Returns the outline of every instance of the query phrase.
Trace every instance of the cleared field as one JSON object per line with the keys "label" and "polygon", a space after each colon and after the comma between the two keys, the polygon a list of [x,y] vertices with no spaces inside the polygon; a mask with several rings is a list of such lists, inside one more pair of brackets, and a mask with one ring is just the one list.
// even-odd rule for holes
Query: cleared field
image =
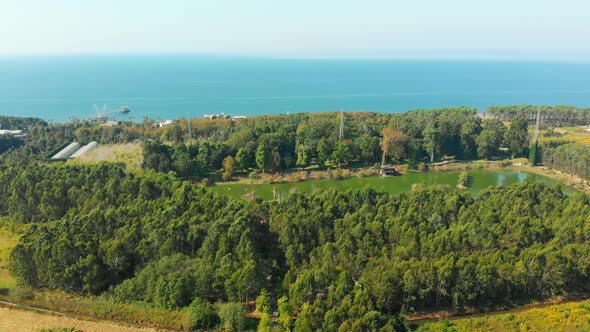
{"label": "cleared field", "polygon": [[127,165],[127,169],[139,169],[143,158],[141,145],[138,143],[127,143],[125,144],[117,144],[99,145],[96,149],[92,150],[77,158],[68,160],[71,163],[96,163],[104,161],[123,163]]}
{"label": "cleared field", "polygon": [[120,325],[112,322],[102,321],[92,321],[63,316],[44,314],[12,308],[0,307],[0,331],[22,332],[35,331],[45,328],[73,328],[84,331],[93,331],[100,332],[104,331],[115,332],[158,331],[150,328],[139,328]]}
{"label": "cleared field", "polygon": [[543,134],[548,130],[542,130],[538,141],[543,142],[549,140],[553,140],[557,139],[562,140],[577,142],[583,144],[590,145],[590,132],[586,131],[589,127],[583,126],[579,126],[575,127],[561,127],[555,128],[555,132],[563,135],[557,138],[553,137],[544,137]]}
{"label": "cleared field", "polygon": [[500,313],[478,315],[474,317],[456,318],[451,318],[436,322],[425,323],[418,328],[417,331],[468,331],[478,332],[497,331],[501,332],[508,331],[590,331],[590,300],[575,301],[539,307],[524,307]]}
{"label": "cleared field", "polygon": [[18,229],[14,234],[6,225],[7,221],[1,219],[0,224],[0,294],[5,293],[16,286],[16,282],[9,273],[8,268],[9,260],[10,256],[10,252],[15,245],[18,241],[20,234]]}

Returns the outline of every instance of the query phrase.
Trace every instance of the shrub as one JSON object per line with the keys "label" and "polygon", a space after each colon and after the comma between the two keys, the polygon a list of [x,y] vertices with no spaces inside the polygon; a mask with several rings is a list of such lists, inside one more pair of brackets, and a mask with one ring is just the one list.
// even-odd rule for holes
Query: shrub
{"label": "shrub", "polygon": [[256,302],[256,310],[262,313],[269,312],[270,310],[270,300],[268,296],[268,293],[266,289],[262,289],[259,296],[257,297]]}
{"label": "shrub", "polygon": [[239,303],[231,302],[220,305],[218,313],[222,323],[224,329],[230,332],[239,331],[243,331],[245,324],[245,312],[243,306]]}
{"label": "shrub", "polygon": [[185,328],[190,331],[195,330],[210,329],[216,326],[219,322],[219,317],[215,311],[213,305],[206,300],[198,297],[193,300],[193,301],[186,309],[186,317]]}

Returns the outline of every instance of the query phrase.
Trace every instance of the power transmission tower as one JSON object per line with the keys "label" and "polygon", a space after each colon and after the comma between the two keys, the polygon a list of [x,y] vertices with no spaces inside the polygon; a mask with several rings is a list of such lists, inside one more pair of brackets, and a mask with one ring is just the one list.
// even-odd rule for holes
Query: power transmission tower
{"label": "power transmission tower", "polygon": [[192,142],[192,128],[191,119],[187,117],[188,131],[188,140],[189,146]]}
{"label": "power transmission tower", "polygon": [[540,108],[538,108],[537,116],[536,121],[535,131],[533,139],[533,143],[535,143],[535,145],[538,141],[539,132],[540,120]]}
{"label": "power transmission tower", "polygon": [[344,126],[344,118],[343,111],[341,108],[340,115],[340,120],[339,137],[340,142],[343,138]]}

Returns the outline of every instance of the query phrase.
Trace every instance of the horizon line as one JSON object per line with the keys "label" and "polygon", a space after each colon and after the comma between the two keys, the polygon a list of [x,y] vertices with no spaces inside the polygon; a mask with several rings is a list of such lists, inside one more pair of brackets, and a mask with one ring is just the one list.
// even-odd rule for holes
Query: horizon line
{"label": "horizon line", "polygon": [[44,57],[112,57],[116,56],[125,57],[131,57],[135,56],[140,57],[191,57],[214,58],[234,58],[257,59],[292,60],[348,60],[403,61],[486,61],[509,62],[545,62],[568,63],[576,63],[585,64],[590,63],[590,57],[565,57],[543,56],[517,56],[495,55],[383,55],[291,55],[269,54],[241,54],[219,53],[187,52],[50,52],[46,53],[0,53],[0,58],[14,58],[21,57],[25,58]]}

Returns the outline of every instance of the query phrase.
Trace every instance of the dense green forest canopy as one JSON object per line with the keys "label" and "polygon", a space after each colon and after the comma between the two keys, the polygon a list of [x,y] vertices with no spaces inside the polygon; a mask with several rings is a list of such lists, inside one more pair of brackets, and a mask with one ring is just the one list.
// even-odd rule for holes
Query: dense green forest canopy
{"label": "dense green forest canopy", "polygon": [[[241,327],[242,304],[255,300],[262,313],[261,326],[272,326],[271,310],[277,310],[280,331],[404,330],[405,324],[398,315],[422,310],[487,308],[588,290],[590,267],[590,201],[584,194],[565,196],[559,188],[533,183],[488,188],[475,197],[445,188],[417,188],[408,194],[392,195],[371,190],[293,194],[272,203],[256,200],[246,203],[221,196],[181,179],[219,177],[229,180],[234,172],[279,172],[297,167],[348,167],[360,164],[430,162],[447,156],[465,160],[527,155],[529,117],[512,116],[508,125],[496,118],[483,120],[472,107],[413,111],[399,114],[343,113],[343,134],[340,138],[340,113],[298,114],[231,120],[191,120],[191,138],[186,119],[164,127],[156,127],[153,121],[123,122],[113,128],[78,119],[61,125],[33,118],[0,117],[1,128],[25,130],[26,137],[0,136],[0,215],[15,222],[32,224],[11,254],[10,270],[22,285],[96,295],[118,302],[135,301],[164,308],[188,310],[193,328],[208,328],[221,324],[227,328]],[[142,141],[144,170],[127,171],[124,164],[102,163],[92,165],[42,162],[51,150],[73,140],[84,142],[95,140],[102,144]],[[547,140],[536,151],[540,162],[587,178],[590,157],[587,146],[561,140]],[[214,302],[226,304],[216,309]]]}
{"label": "dense green forest canopy", "polygon": [[569,126],[586,125],[590,124],[590,108],[580,108],[573,106],[564,105],[548,106],[520,105],[515,105],[511,106],[493,106],[486,109],[486,116],[495,118],[504,121],[511,121],[517,118],[525,118],[531,125],[535,123],[538,111],[540,111],[542,121],[541,123],[543,127],[554,126]]}
{"label": "dense green forest canopy", "polygon": [[571,174],[577,175],[583,178],[590,179],[590,146],[575,142],[559,141],[547,141],[539,147],[540,157],[540,162],[545,165],[559,169]]}
{"label": "dense green forest canopy", "polygon": [[311,331],[404,329],[399,313],[441,308],[488,307],[588,290],[590,271],[590,199],[584,194],[565,196],[559,188],[536,183],[495,187],[482,191],[475,200],[466,194],[442,189],[425,188],[395,196],[370,190],[341,192],[329,191],[311,194],[293,194],[277,202],[252,201],[246,205],[161,173],[150,172],[128,173],[120,164],[81,165],[40,165],[6,167],[0,171],[2,214],[33,224],[11,254],[11,273],[24,285],[100,295],[116,301],[138,301],[166,308],[185,308],[203,313],[203,325],[218,322],[216,315],[226,324],[235,312],[230,305],[216,314],[207,303],[218,302],[247,302],[259,298],[259,303],[268,303],[267,296],[278,306],[280,327],[284,330]]}
{"label": "dense green forest canopy", "polygon": [[[343,134],[340,138],[340,113],[318,113],[265,116],[233,120],[225,119],[215,120],[191,119],[191,138],[188,137],[188,120],[181,120],[165,127],[156,127],[147,119],[142,123],[125,122],[113,127],[103,126],[91,121],[74,121],[63,124],[48,124],[38,119],[32,119],[23,124],[10,119],[14,129],[27,129],[25,144],[26,150],[43,156],[63,143],[75,140],[82,142],[95,140],[102,144],[130,142],[136,140],[153,140],[183,144],[184,148],[176,147],[172,150],[162,147],[145,150],[145,167],[163,171],[174,169],[181,173],[186,172],[186,164],[191,165],[196,175],[221,169],[223,160],[230,155],[235,160],[237,169],[258,169],[262,171],[278,171],[295,167],[336,165],[341,166],[355,161],[369,166],[382,161],[386,162],[424,159],[428,156],[438,159],[445,155],[466,159],[477,157],[477,137],[482,130],[482,122],[475,109],[467,108],[420,110],[397,114],[363,113],[343,113]],[[382,160],[382,132],[385,127],[393,128],[409,138],[399,144],[393,159]]]}

